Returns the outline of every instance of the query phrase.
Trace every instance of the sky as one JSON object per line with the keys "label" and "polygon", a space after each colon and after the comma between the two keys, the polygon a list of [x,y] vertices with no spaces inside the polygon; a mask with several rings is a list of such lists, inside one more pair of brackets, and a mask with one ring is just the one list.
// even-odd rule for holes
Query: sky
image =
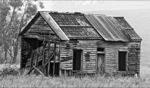
{"label": "sky", "polygon": [[41,0],[44,4],[45,8],[43,10],[53,11],[66,12],[76,12],[91,11],[106,10],[121,10],[136,9],[146,9],[150,8],[150,1],[118,1],[106,0],[108,1],[100,0],[101,1],[97,0],[69,0],[71,1],[67,0]]}

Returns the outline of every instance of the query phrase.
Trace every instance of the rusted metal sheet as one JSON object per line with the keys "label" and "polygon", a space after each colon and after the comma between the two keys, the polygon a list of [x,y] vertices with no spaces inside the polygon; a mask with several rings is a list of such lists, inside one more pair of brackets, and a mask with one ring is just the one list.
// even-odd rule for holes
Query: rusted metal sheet
{"label": "rusted metal sheet", "polygon": [[118,29],[115,23],[114,25],[114,22],[116,22],[111,20],[115,20],[111,17],[107,17],[103,15],[85,15],[85,16],[89,21],[95,28],[96,30],[97,28],[97,30],[102,37],[107,41],[121,41],[125,42],[128,41],[127,37],[123,34],[122,30]]}
{"label": "rusted metal sheet", "polygon": [[59,37],[61,40],[69,40],[69,39],[65,34],[54,20],[50,15],[48,12],[39,12],[41,15],[49,25],[52,29]]}

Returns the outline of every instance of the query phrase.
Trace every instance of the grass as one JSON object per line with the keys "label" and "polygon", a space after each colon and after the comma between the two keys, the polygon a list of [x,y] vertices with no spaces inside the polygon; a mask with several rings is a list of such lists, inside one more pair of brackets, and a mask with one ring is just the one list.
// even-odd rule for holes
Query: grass
{"label": "grass", "polygon": [[[10,74],[4,76],[0,76],[0,87],[46,87],[50,88],[49,87],[53,88],[60,87],[70,88],[74,87],[79,88],[85,88],[92,87],[90,88],[97,87],[150,87],[150,73],[149,66],[146,66],[142,65],[141,68],[141,76],[140,78],[132,77],[123,77],[119,76],[111,77],[112,76],[107,77],[98,75],[90,76],[79,77],[71,76],[67,77],[69,76],[52,77],[46,77],[39,75],[38,76],[34,75],[13,75],[8,75]],[[4,69],[7,70],[3,72],[8,73],[8,72],[6,71],[10,69]]]}
{"label": "grass", "polygon": [[[81,78],[82,77],[69,76],[71,77],[66,76],[54,77],[44,77],[40,75],[36,76],[37,75],[26,75],[26,77],[23,73],[23,75],[7,75],[3,77],[4,76],[0,76],[0,87],[48,87],[55,88],[59,87],[70,88],[70,87],[77,88],[85,88],[92,87],[90,88],[97,87],[150,87],[150,66],[148,65],[141,65],[141,69],[140,70],[141,76],[140,78],[132,77],[123,77],[119,76],[111,77],[112,76],[107,77],[98,75],[92,76],[85,76]],[[9,69],[6,69],[6,73],[8,73],[7,70]]]}
{"label": "grass", "polygon": [[5,76],[4,78],[0,78],[0,87],[53,87],[51,88],[58,87],[63,87],[67,88],[74,87],[80,88],[95,87],[150,87],[150,76],[140,77],[142,78],[128,77],[119,77],[121,76],[115,77],[107,77],[95,75],[96,76],[86,76],[81,78],[79,77],[73,77],[75,76],[69,77],[65,76],[57,77],[44,77],[39,75],[39,76],[32,75],[24,76],[13,76],[9,75],[11,76]]}
{"label": "grass", "polygon": [[86,88],[91,87],[89,88],[98,87],[133,87],[150,87],[150,65],[148,65],[144,63],[142,63],[140,69],[141,76],[140,78],[132,77],[123,77],[119,76],[113,77],[106,77],[97,75],[93,76],[86,76],[81,78],[79,77],[73,77],[75,76],[69,77],[65,76],[55,77],[44,77],[40,75],[39,76],[33,75],[29,75],[23,76],[25,75],[19,75],[15,76],[11,75],[3,76],[5,77],[0,76],[0,88],[3,87],[40,87],[55,88],[59,87],[68,88]]}

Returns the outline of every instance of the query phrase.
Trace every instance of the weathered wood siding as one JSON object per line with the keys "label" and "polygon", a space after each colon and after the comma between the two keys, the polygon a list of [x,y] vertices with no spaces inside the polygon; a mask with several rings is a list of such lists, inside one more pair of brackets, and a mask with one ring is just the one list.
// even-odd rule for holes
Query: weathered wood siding
{"label": "weathered wood siding", "polygon": [[[99,47],[104,48],[104,52],[105,60],[104,58],[105,66],[105,72],[108,73],[113,73],[118,72],[118,52],[121,51],[127,51],[127,61],[126,59],[127,68],[126,70],[127,72],[130,71],[137,73],[139,73],[140,65],[140,42],[122,43],[124,42],[107,42],[99,40],[78,40],[78,43],[70,42],[69,41],[70,47],[70,49],[66,49],[66,46],[67,42],[61,42],[60,45],[60,70],[68,70],[72,71],[73,69],[73,49],[82,49],[81,66],[81,71],[87,73],[96,73],[97,69],[97,48]],[[26,40],[22,38],[22,51],[21,58],[22,56],[21,62],[22,60],[21,67],[25,67],[25,65],[29,63],[26,62],[30,62],[27,60],[30,60],[33,48],[38,46],[39,45],[35,46],[35,45],[37,41],[36,39],[30,39]],[[89,55],[89,59],[87,60],[86,54],[88,53]]]}
{"label": "weathered wood siding", "polygon": [[34,38],[32,37],[37,38],[40,40],[48,40],[46,41],[52,40],[50,41],[54,40],[52,41],[59,40],[58,36],[55,34],[55,33],[45,21],[43,18],[43,17],[40,16],[32,25],[29,29],[24,35],[26,35],[26,37]]}
{"label": "weathered wood siding", "polygon": [[73,50],[71,49],[66,50],[65,48],[65,46],[66,48],[65,43],[62,43],[60,46],[60,62],[61,60],[60,66],[60,70],[72,70],[73,64]]}
{"label": "weathered wood siding", "polygon": [[[61,69],[72,70],[73,66],[73,48],[80,49],[82,49],[83,50],[81,62],[81,71],[83,71],[89,73],[95,73],[97,70],[97,48],[100,47],[104,48],[105,64],[105,72],[108,73],[112,73],[119,72],[118,69],[118,52],[121,51],[125,51],[127,52],[126,67],[126,72],[132,71],[133,72],[139,73],[140,54],[140,43],[132,43],[114,42],[107,42],[99,40],[77,40],[80,42],[76,44],[70,43],[71,49],[67,50],[65,49],[66,45],[65,44],[61,44],[60,54],[61,58],[61,60],[65,58],[71,58],[67,61],[61,62]],[[91,60],[87,61],[85,55],[88,53],[86,52],[90,52],[90,59]]]}
{"label": "weathered wood siding", "polygon": [[139,42],[133,42],[129,43],[128,47],[129,51],[128,58],[128,69],[129,71],[133,71],[137,73],[138,74],[139,74],[140,68],[140,53],[141,49],[140,46],[141,48],[141,43]]}
{"label": "weathered wood siding", "polygon": [[[73,68],[73,64],[72,66],[73,62],[73,48],[80,49],[82,49],[83,50],[81,60],[81,71],[90,72],[95,72],[96,70],[96,63],[95,65],[96,61],[96,49],[97,51],[96,41],[90,40],[84,40],[86,41],[82,40],[79,40],[79,43],[75,44],[74,43],[70,43],[70,45],[71,49],[66,50],[65,47],[66,47],[65,43],[63,44],[61,44],[60,54],[61,60],[62,61],[60,67],[61,69],[66,70],[72,70]],[[86,61],[85,56],[85,54],[88,52],[90,52],[90,60],[88,61]],[[65,59],[69,58],[71,59],[65,60],[67,61],[63,60],[63,59],[67,58]]]}
{"label": "weathered wood siding", "polygon": [[124,51],[128,51],[127,46],[127,44],[126,43],[118,42],[108,42],[100,41],[97,43],[98,47],[104,47],[105,49],[105,72],[107,73],[111,73],[119,71],[118,70],[118,52],[119,50]]}

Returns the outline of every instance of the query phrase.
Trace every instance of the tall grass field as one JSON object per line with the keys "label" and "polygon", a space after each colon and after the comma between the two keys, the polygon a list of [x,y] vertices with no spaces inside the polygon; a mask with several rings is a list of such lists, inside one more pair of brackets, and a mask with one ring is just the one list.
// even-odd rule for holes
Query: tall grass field
{"label": "tall grass field", "polygon": [[144,77],[140,78],[132,77],[119,77],[121,76],[115,77],[107,77],[95,75],[96,76],[87,76],[80,78],[82,77],[69,77],[65,76],[57,77],[47,77],[31,75],[25,76],[13,76],[9,75],[11,76],[6,76],[0,79],[0,87],[48,87],[52,88],[59,87],[70,88],[74,87],[75,88],[86,88],[91,87],[89,88],[98,87],[150,87],[150,76],[148,75]]}
{"label": "tall grass field", "polygon": [[105,87],[150,87],[150,66],[148,65],[141,65],[140,73],[140,77],[133,77],[113,76],[115,77],[109,76],[102,76],[98,75],[90,76],[82,76],[78,77],[74,76],[69,76],[51,77],[45,77],[41,75],[22,75],[9,75],[3,74],[6,76],[1,75],[0,78],[0,88],[3,87],[40,87],[55,88],[59,87],[68,88],[82,88]]}

